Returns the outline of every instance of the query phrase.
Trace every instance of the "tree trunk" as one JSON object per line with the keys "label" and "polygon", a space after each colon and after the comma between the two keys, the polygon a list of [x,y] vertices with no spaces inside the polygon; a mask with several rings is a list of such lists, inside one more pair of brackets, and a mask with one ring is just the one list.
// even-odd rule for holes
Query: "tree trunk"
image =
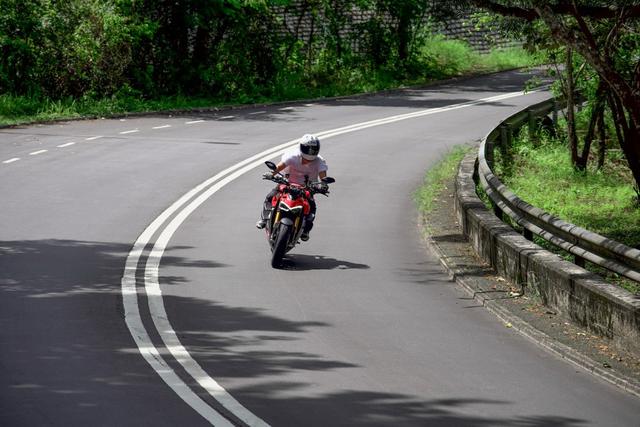
{"label": "tree trunk", "polygon": [[615,93],[610,93],[609,99],[616,126],[616,130],[620,144],[634,178],[635,182],[635,188],[638,198],[638,203],[640,203],[640,129],[634,124],[633,115],[629,111],[629,122],[627,122],[627,118],[622,102]]}
{"label": "tree trunk", "polygon": [[406,63],[409,56],[409,46],[411,26],[411,17],[407,10],[402,10],[401,15],[398,22],[398,27],[397,31],[398,37],[398,55],[399,59],[402,64]]}
{"label": "tree trunk", "polygon": [[567,107],[567,124],[568,140],[570,148],[572,166],[578,169],[578,144],[576,132],[575,115],[575,93],[574,86],[573,63],[573,49],[569,46],[567,49],[566,66],[566,85]]}
{"label": "tree trunk", "polygon": [[[606,80],[612,96],[620,104],[616,107],[612,106],[612,110],[617,110],[613,117],[624,129],[621,141],[621,145],[636,182],[636,188],[640,190],[640,97],[637,92],[614,67],[614,61],[608,56],[606,51],[600,52],[588,39],[593,35],[577,32],[567,27],[548,5],[533,6],[536,13],[546,22],[555,38],[579,52],[597,72],[602,80]],[[625,112],[628,113],[629,123],[627,123]],[[638,81],[637,76],[634,81]],[[575,16],[578,20],[579,16]]]}
{"label": "tree trunk", "polygon": [[595,135],[596,123],[601,115],[604,104],[604,92],[606,87],[605,83],[601,81],[596,92],[596,97],[589,123],[588,129],[584,139],[582,153],[578,158],[575,166],[577,170],[583,171],[587,169],[587,166],[591,145]]}
{"label": "tree trunk", "polygon": [[605,159],[606,151],[606,133],[604,117],[604,104],[598,117],[597,125],[599,137],[597,168],[597,170],[601,170],[603,168]]}

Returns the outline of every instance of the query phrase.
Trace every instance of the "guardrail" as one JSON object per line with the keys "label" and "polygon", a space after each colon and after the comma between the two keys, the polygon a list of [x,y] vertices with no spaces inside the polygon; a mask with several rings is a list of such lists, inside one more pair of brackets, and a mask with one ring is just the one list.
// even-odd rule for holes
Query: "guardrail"
{"label": "guardrail", "polygon": [[495,176],[492,170],[494,159],[494,149],[499,146],[506,153],[512,140],[514,131],[518,130],[527,124],[531,135],[537,135],[540,119],[553,114],[553,123],[557,121],[558,102],[552,99],[531,106],[525,110],[510,116],[484,138],[479,148],[477,172],[480,183],[492,202],[495,214],[502,220],[505,213],[516,223],[522,227],[524,237],[533,240],[533,234],[537,235],[556,246],[574,255],[574,262],[583,268],[586,260],[640,283],[640,251],[562,220],[520,199]]}

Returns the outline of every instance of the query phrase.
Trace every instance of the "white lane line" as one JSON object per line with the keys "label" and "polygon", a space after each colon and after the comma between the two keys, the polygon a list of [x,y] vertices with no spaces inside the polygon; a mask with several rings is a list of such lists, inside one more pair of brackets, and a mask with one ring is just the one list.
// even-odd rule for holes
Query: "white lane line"
{"label": "white lane line", "polygon": [[[255,155],[219,173],[192,189],[175,202],[151,223],[135,242],[134,249],[129,255],[122,280],[122,293],[127,323],[142,355],[161,376],[167,375],[166,370],[158,371],[157,360],[149,355],[149,351],[158,353],[143,325],[138,306],[135,279],[140,255],[153,236],[174,213],[178,212],[161,233],[150,254],[144,271],[145,285],[152,320],[165,346],[190,375],[221,404],[239,418],[251,425],[248,421],[264,423],[241,405],[199,366],[180,342],[168,319],[158,279],[160,261],[173,234],[193,211],[219,190],[245,173],[259,166],[266,160],[276,157],[299,142],[298,138]],[[364,129],[409,119],[524,95],[523,91],[505,94],[450,106],[419,111],[351,125],[316,133],[318,137],[327,138]],[[187,385],[180,380],[179,385],[165,381],[189,404],[200,413],[198,401],[193,402],[182,388]]]}
{"label": "white lane line", "polygon": [[296,109],[293,107],[284,107],[279,109],[281,111],[293,111]]}
{"label": "white lane line", "polygon": [[[125,273],[121,281],[121,285],[125,311],[125,320],[128,328],[142,356],[172,390],[199,414],[214,426],[232,427],[233,425],[199,397],[176,373],[166,362],[152,342],[143,323],[139,313],[135,275],[137,265],[145,247],[144,241],[148,241],[152,237],[145,231],[138,239],[126,260]],[[158,222],[160,217],[151,224],[147,230],[154,229],[160,226]]]}
{"label": "white lane line", "polygon": [[235,117],[234,115],[229,115],[227,116],[223,116],[218,119],[223,120],[224,120],[236,118]]}
{"label": "white lane line", "polygon": [[131,130],[119,132],[119,134],[128,134],[135,133],[139,132],[139,129],[133,129],[135,130]]}
{"label": "white lane line", "polygon": [[202,123],[206,121],[204,120],[193,120],[195,121],[189,121],[184,123],[188,125],[193,124]]}
{"label": "white lane line", "polygon": [[7,160],[6,160],[1,163],[5,164],[9,164],[20,160],[20,158],[12,158]]}
{"label": "white lane line", "polygon": [[85,138],[86,141],[89,141],[96,140],[104,137],[102,136],[95,136],[91,137]]}
{"label": "white lane line", "polygon": [[40,150],[29,153],[30,156],[33,156],[41,154],[48,152],[48,150],[44,149],[42,150]]}
{"label": "white lane line", "polygon": [[62,145],[57,145],[58,148],[63,148],[71,146],[77,143],[73,142],[67,142],[69,143],[60,144]]}
{"label": "white lane line", "polygon": [[256,111],[258,112],[254,112],[247,114],[250,115],[255,115],[264,114],[268,111]]}
{"label": "white lane line", "polygon": [[172,126],[167,124],[167,125],[158,126],[151,128],[154,129],[162,129],[169,128]]}

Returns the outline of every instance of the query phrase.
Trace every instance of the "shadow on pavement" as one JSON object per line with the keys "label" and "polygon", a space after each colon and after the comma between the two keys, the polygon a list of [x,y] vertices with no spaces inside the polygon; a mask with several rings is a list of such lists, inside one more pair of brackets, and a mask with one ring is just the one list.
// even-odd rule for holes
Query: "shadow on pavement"
{"label": "shadow on pavement", "polygon": [[301,271],[314,270],[330,270],[337,269],[341,270],[352,269],[370,269],[368,265],[341,260],[321,255],[313,255],[287,254],[283,260],[281,269]]}
{"label": "shadow on pavement", "polygon": [[[288,383],[268,383],[261,386],[239,390],[237,394],[249,408],[257,412],[271,414],[264,420],[273,425],[338,426],[380,426],[478,427],[499,426],[528,427],[567,427],[587,425],[586,420],[550,415],[524,415],[499,417],[481,415],[501,411],[490,407],[511,405],[511,402],[481,398],[447,398],[424,400],[409,395],[351,390],[314,397],[302,397],[294,395],[299,385]],[[287,412],[278,410],[279,407],[287,408]]]}

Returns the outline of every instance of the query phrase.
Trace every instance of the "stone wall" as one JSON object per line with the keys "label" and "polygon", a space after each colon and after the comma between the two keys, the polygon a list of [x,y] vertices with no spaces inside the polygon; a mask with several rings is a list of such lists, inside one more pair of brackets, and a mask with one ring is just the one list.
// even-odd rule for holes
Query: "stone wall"
{"label": "stone wall", "polygon": [[[470,16],[462,19],[452,19],[436,23],[430,22],[430,16],[423,17],[425,25],[430,27],[434,33],[443,35],[447,38],[466,41],[475,51],[485,53],[495,47],[505,47],[520,46],[521,42],[502,37],[498,32],[483,28],[476,28],[472,22]],[[299,0],[286,7],[278,7],[274,9],[280,19],[281,25],[279,31],[283,34],[295,36],[306,42],[312,38],[329,32],[327,19],[323,16],[321,11],[312,12],[304,0]],[[374,17],[374,12],[354,8],[348,17],[340,33],[345,42],[349,41],[355,52],[359,50],[357,43],[357,33],[361,31],[359,27]],[[392,17],[383,17],[386,21],[391,22]]]}
{"label": "stone wall", "polygon": [[457,216],[463,231],[479,256],[493,267],[497,273],[512,283],[523,287],[526,293],[538,295],[542,302],[568,319],[574,321],[599,335],[612,339],[617,346],[640,353],[640,299],[621,288],[605,282],[601,277],[560,258],[526,239],[488,210],[476,194],[474,179],[476,154],[472,153],[461,162],[456,182],[455,203]]}

